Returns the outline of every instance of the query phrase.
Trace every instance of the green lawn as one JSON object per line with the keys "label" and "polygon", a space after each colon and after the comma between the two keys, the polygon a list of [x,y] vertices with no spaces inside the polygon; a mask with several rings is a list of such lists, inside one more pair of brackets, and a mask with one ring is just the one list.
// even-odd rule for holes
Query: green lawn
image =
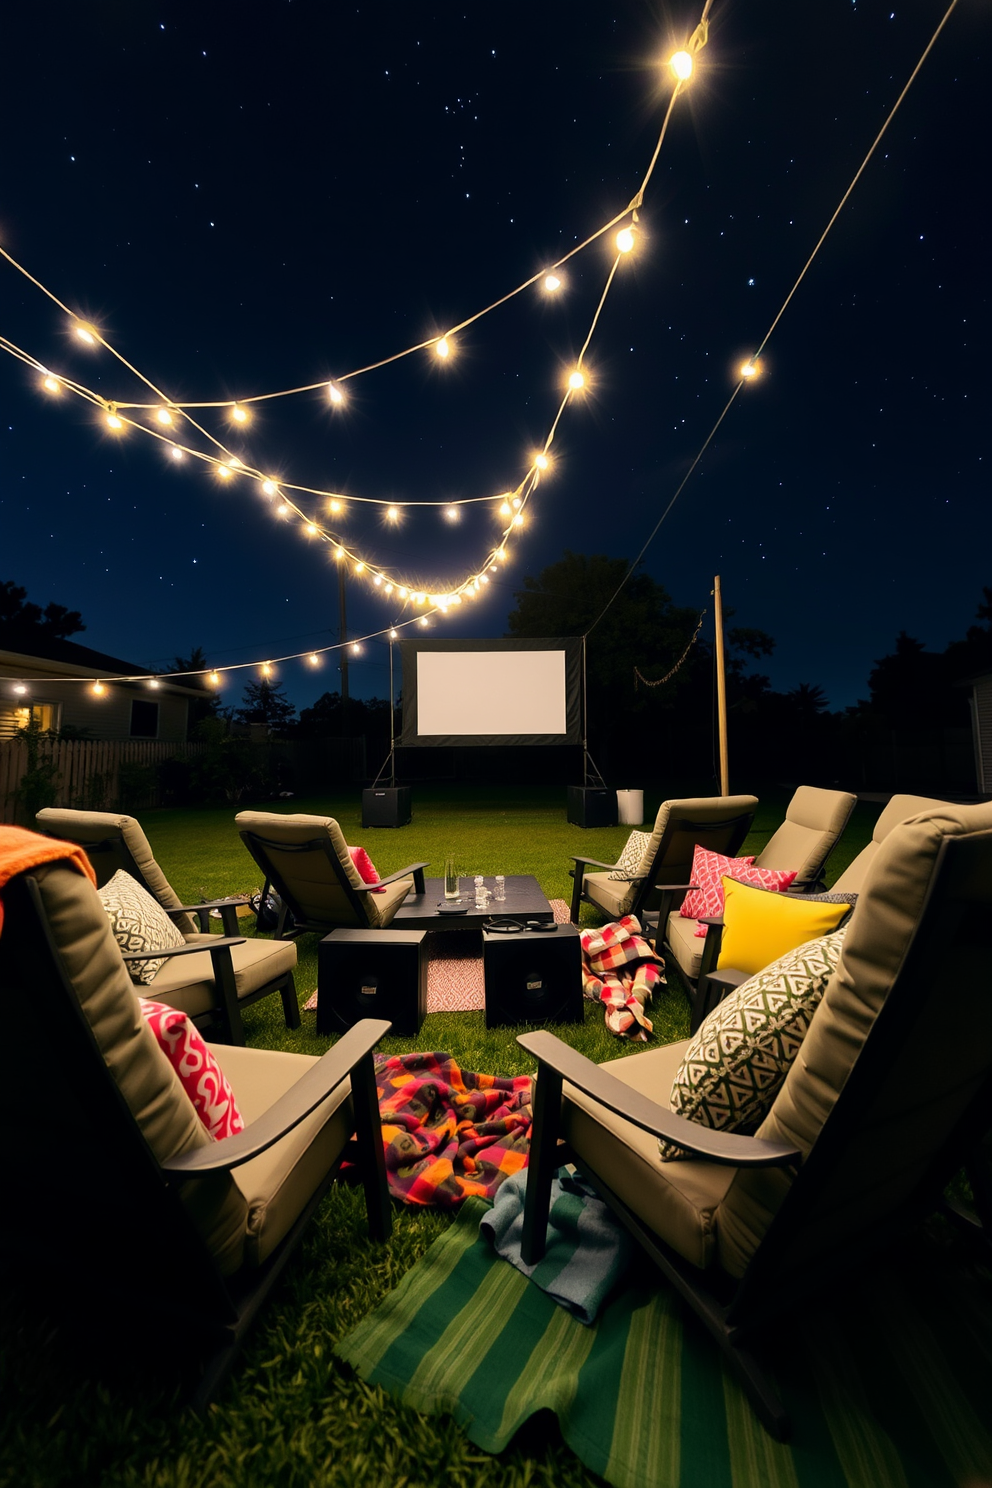
{"label": "green lawn", "polygon": [[[333,1341],[377,1305],[450,1220],[445,1215],[397,1208],[390,1243],[376,1248],[366,1239],[361,1191],[335,1185],[322,1207],[277,1296],[259,1320],[227,1392],[202,1419],[182,1408],[174,1392],[107,1358],[102,1339],[67,1339],[37,1323],[36,1309],[11,1296],[5,1306],[0,1384],[5,1401],[0,1436],[0,1485],[142,1485],[146,1488],[202,1488],[233,1484],[258,1488],[324,1485],[377,1488],[475,1488],[483,1477],[488,1488],[571,1488],[599,1483],[559,1440],[553,1423],[538,1419],[497,1459],[479,1452],[447,1418],[425,1418],[393,1404],[332,1357]],[[295,800],[275,808],[334,815],[351,843],[362,843],[383,875],[424,858],[438,874],[451,854],[466,873],[531,872],[550,897],[570,898],[569,866],[572,853],[614,862],[630,828],[584,830],[565,823],[564,791],[418,787],[409,827],[362,831],[357,793]],[[141,820],[163,870],[186,902],[258,886],[258,874],[233,827],[234,808],[146,812]],[[532,1068],[510,1029],[486,1032],[481,1012],[428,1016],[415,1046],[452,1053],[466,1067],[510,1075]],[[245,1010],[249,1044],[320,1054],[332,1040],[316,1035],[312,1012],[294,1034],[284,1029],[278,997]],[[638,1050],[605,1034],[600,1009],[587,1004],[584,1026],[563,1030],[570,1043],[600,1062]],[[687,1035],[688,1002],[674,972],[667,990],[651,1010],[657,1036],[664,1043]],[[868,840],[879,807],[860,805],[828,868],[831,882]],[[782,819],[789,792],[766,793],[744,851],[757,852]],[[316,985],[316,936],[300,940],[299,987],[301,1006]],[[122,1263],[158,1271],[163,1288],[170,1284],[168,1256],[122,1258]],[[387,1039],[386,1052],[405,1052],[415,1045],[408,1039]],[[72,1264],[71,1226],[67,1226],[66,1265]],[[645,801],[651,820],[662,796]]]}

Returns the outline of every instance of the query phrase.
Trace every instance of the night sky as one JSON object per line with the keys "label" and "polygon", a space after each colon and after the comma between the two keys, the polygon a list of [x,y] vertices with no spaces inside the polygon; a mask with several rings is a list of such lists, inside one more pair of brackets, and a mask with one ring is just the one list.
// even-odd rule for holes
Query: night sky
{"label": "night sky", "polygon": [[[6,7],[0,26],[0,244],[174,401],[235,399],[337,377],[446,330],[546,267],[628,204],[649,163],[672,84],[663,60],[692,33],[701,8],[637,3],[348,5],[309,1],[61,4]],[[988,26],[977,0],[961,1],[770,341],[761,379],[745,387],[645,556],[644,567],[682,605],[704,608],[717,572],[737,624],[766,628],[779,642],[766,669],[778,689],[818,682],[836,708],[867,695],[867,672],[904,628],[937,650],[965,632],[992,572],[987,442],[989,390]],[[591,385],[563,414],[554,460],[484,597],[413,634],[501,636],[521,580],[571,550],[635,556],[727,403],[740,364],[763,338],[945,11],[943,1],[714,0],[709,43],[677,108],[643,207],[637,248],[622,263],[586,358]],[[40,392],[38,374],[0,353],[0,576],[84,613],[83,644],[155,668],[200,644],[213,664],[254,661],[337,642],[337,573],[331,550],[276,514],[254,481],[218,477],[138,432],[113,436],[87,402]],[[612,233],[571,261],[555,297],[537,285],[459,335],[446,364],[428,350],[348,382],[347,405],[332,409],[325,389],[256,406],[250,425],[235,429],[217,409],[197,415],[233,454],[280,480],[385,500],[443,502],[513,490],[549,429],[611,264]],[[410,511],[391,529],[378,507],[351,503],[340,522],[302,496],[359,556],[438,593],[480,566],[500,533],[492,502],[463,508],[456,524],[438,507]],[[0,333],[60,374],[118,401],[152,398],[107,351],[82,347],[59,308],[8,264],[0,261]],[[348,582],[348,632],[359,637],[410,618],[411,610],[355,578]],[[339,685],[333,655],[316,675],[300,661],[279,668],[298,706]],[[386,694],[387,650],[378,639],[350,667],[353,694]],[[223,688],[236,704],[249,671]],[[657,667],[671,658],[630,656],[631,665]]]}

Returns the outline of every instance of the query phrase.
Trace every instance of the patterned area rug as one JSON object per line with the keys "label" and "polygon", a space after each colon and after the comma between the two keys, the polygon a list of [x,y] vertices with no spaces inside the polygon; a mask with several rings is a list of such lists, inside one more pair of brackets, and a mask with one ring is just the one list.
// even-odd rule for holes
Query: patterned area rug
{"label": "patterned area rug", "polygon": [[[485,1007],[483,961],[478,953],[479,935],[470,931],[443,931],[427,933],[428,975],[427,1012],[478,1011]],[[551,899],[550,903],[557,923],[569,923],[569,906],[563,899]],[[304,1006],[312,1011],[317,1005],[317,995],[315,991]]]}
{"label": "patterned area rug", "polygon": [[542,1408],[556,1412],[564,1439],[584,1464],[617,1488],[980,1488],[992,1479],[990,1307],[987,1266],[945,1255],[943,1245],[921,1236],[863,1279],[855,1275],[790,1321],[765,1356],[779,1362],[774,1378],[795,1430],[791,1443],[779,1444],[764,1431],[713,1343],[644,1260],[634,1284],[613,1297],[590,1328],[574,1319],[493,1252],[477,1234],[484,1201],[468,1198],[457,1220],[406,1275],[384,1303],[334,1348],[362,1377],[418,1412],[451,1414],[477,1447],[500,1453],[523,1423]]}

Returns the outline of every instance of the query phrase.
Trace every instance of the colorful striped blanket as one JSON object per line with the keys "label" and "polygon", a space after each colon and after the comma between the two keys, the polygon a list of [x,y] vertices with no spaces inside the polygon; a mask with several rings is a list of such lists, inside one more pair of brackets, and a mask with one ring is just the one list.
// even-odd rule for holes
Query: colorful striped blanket
{"label": "colorful striped blanket", "polygon": [[530,1076],[507,1078],[462,1070],[452,1056],[434,1051],[389,1057],[376,1055],[376,1079],[389,1190],[392,1196],[409,1204],[455,1208],[468,1196],[492,1199],[503,1180],[527,1166],[532,1122],[532,1084]]}
{"label": "colorful striped blanket", "polygon": [[633,1041],[645,1041],[654,1028],[644,1009],[656,991],[666,984],[663,960],[640,934],[640,923],[634,915],[628,915],[618,921],[581,932],[583,992],[587,1000],[601,1000],[605,1009],[605,1025],[610,1032]]}

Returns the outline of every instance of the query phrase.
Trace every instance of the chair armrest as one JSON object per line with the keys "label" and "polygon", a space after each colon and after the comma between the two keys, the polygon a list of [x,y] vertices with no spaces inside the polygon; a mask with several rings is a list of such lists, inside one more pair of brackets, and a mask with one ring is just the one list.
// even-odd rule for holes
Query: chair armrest
{"label": "chair armrest", "polygon": [[585,867],[589,866],[607,869],[613,869],[619,866],[615,863],[608,863],[586,857],[576,856],[573,855],[573,862],[577,865],[581,864]]}
{"label": "chair armrest", "polygon": [[802,1162],[802,1152],[794,1146],[736,1134],[715,1131],[688,1120],[642,1095],[545,1030],[519,1035],[516,1041],[539,1061],[610,1111],[649,1133],[676,1144],[685,1150],[721,1165],[748,1167],[784,1167]]}
{"label": "chair armrest", "polygon": [[733,968],[724,968],[719,970],[707,973],[706,981],[715,987],[724,989],[719,1000],[729,992],[736,989],[751,979],[753,974]]}
{"label": "chair armrest", "polygon": [[174,915],[185,912],[196,915],[202,933],[209,933],[209,912],[214,909],[220,910],[224,934],[229,937],[238,935],[237,914],[238,904],[248,902],[243,899],[232,901],[229,897],[193,904],[177,906],[172,908],[162,906],[167,914]]}
{"label": "chair armrest", "polygon": [[697,923],[706,925],[708,927],[714,927],[723,930],[725,922],[724,918],[721,914],[720,916],[709,916],[699,917]]}
{"label": "chair armrest", "polygon": [[179,1155],[162,1163],[163,1170],[183,1178],[232,1169],[261,1154],[303,1121],[351,1074],[354,1069],[390,1031],[392,1023],[379,1019],[365,1019],[353,1026],[333,1047],[260,1117],[238,1134]]}
{"label": "chair armrest", "polygon": [[422,895],[425,891],[423,870],[429,865],[429,860],[409,865],[386,877],[380,878],[376,884],[366,885],[366,889],[376,889],[388,885],[412,874],[414,878],[414,892]]}
{"label": "chair armrest", "polygon": [[222,937],[212,936],[210,945],[200,942],[188,943],[182,946],[153,951],[121,952],[124,962],[171,958],[184,955],[204,953],[212,954],[216,951],[238,944],[245,943],[246,937]]}
{"label": "chair armrest", "polygon": [[657,884],[653,886],[660,891],[672,893],[682,891],[699,890],[699,885],[692,883],[687,884]]}

